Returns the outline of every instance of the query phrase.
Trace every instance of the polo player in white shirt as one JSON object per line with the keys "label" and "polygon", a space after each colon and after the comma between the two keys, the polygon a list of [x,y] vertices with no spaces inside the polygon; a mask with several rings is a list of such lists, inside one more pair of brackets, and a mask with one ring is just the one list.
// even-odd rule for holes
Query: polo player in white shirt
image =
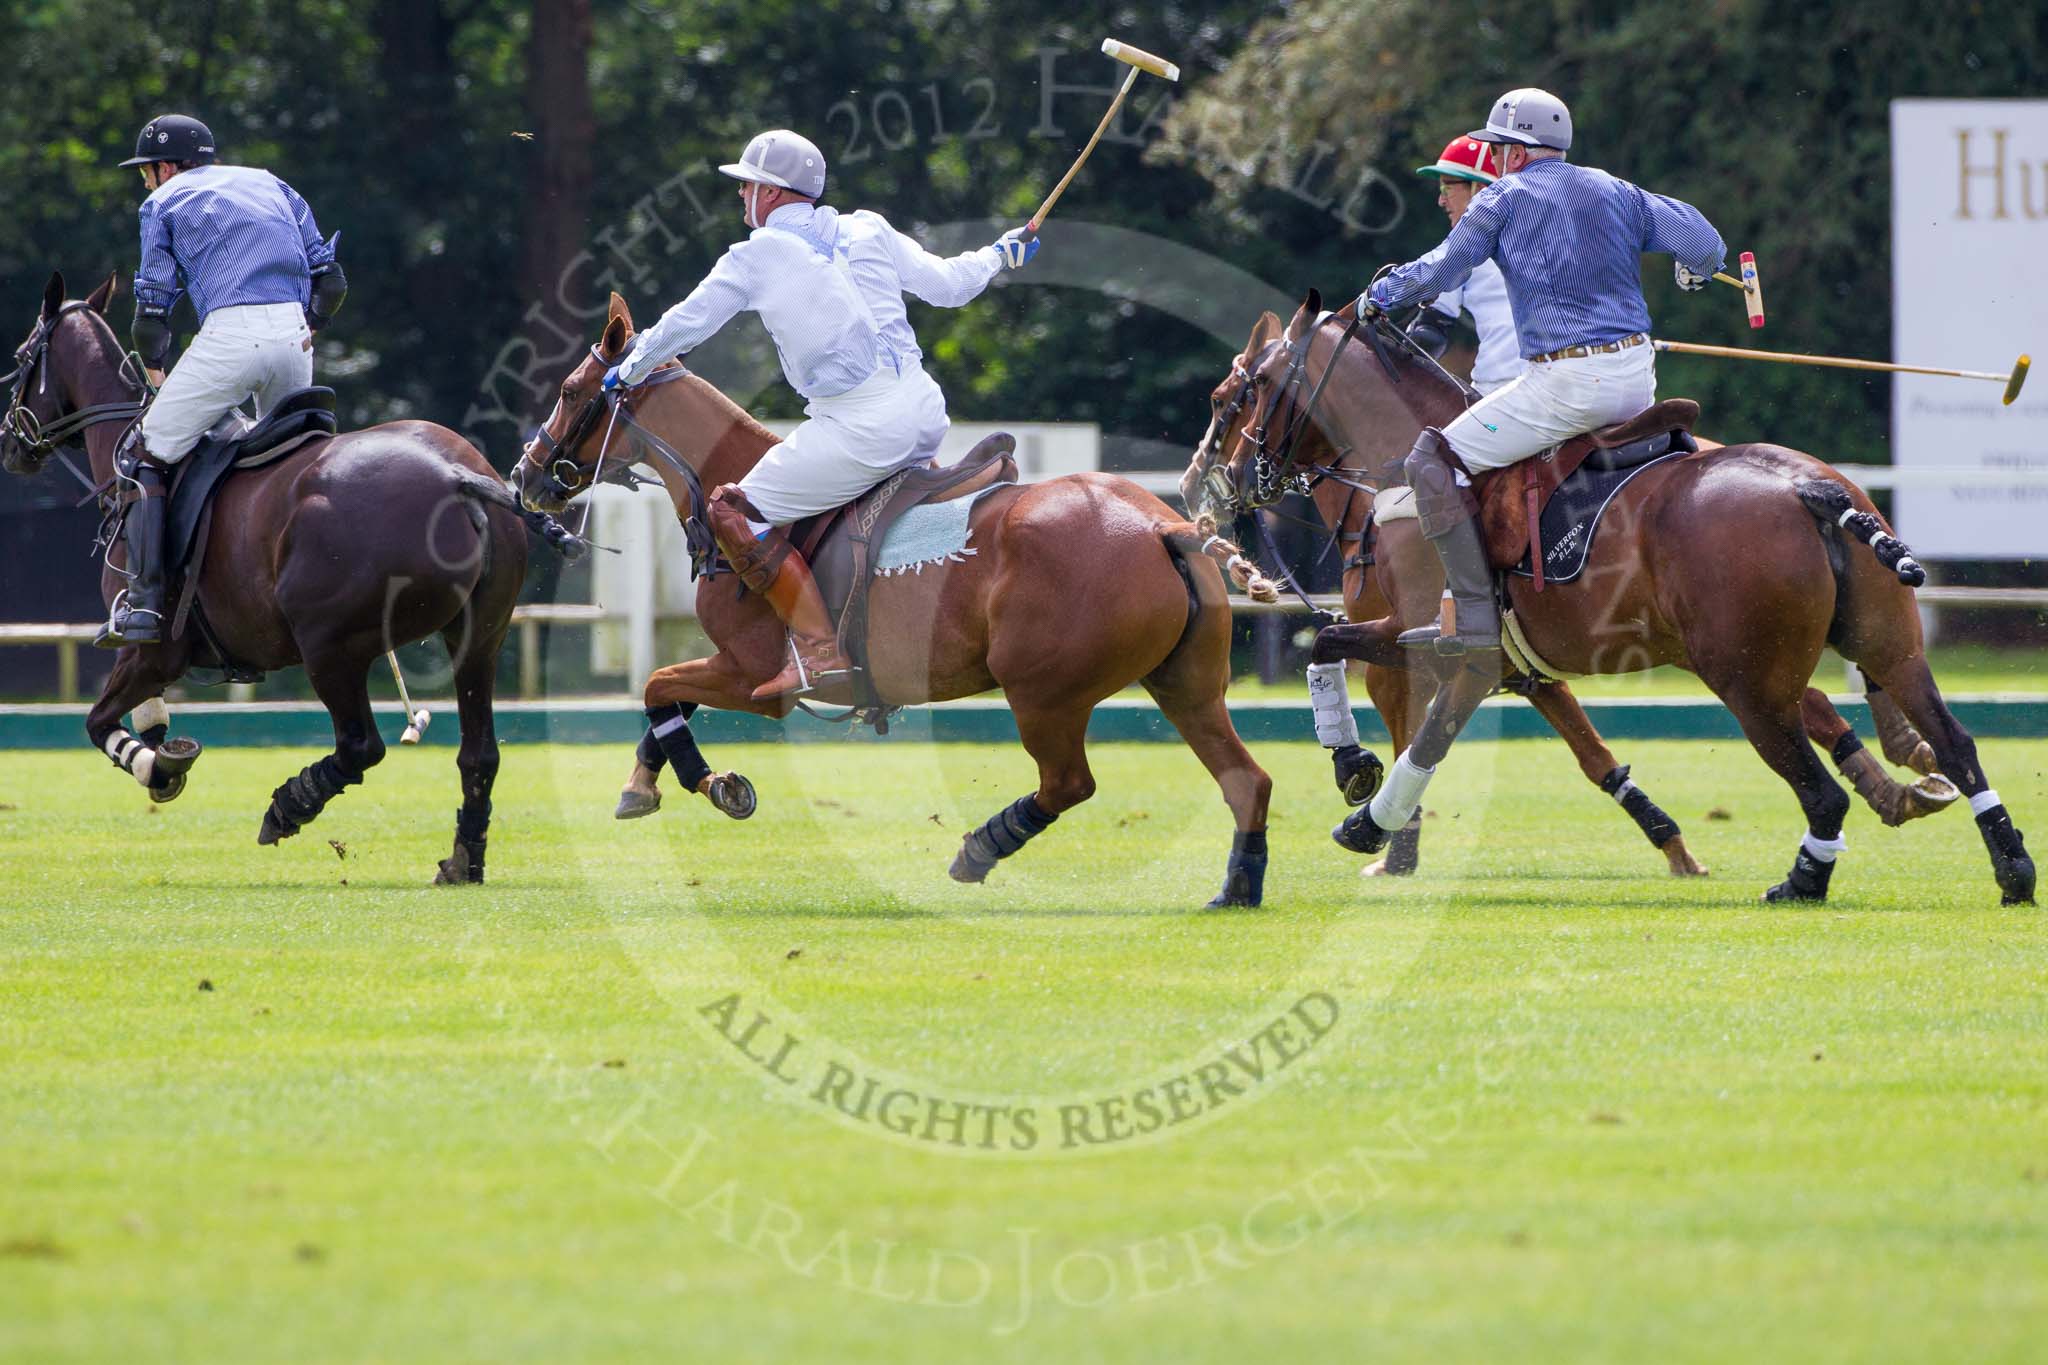
{"label": "polo player in white shirt", "polygon": [[[1410,326],[1408,334],[1439,358],[1449,342],[1449,329],[1463,313],[1470,313],[1479,339],[1471,373],[1471,386],[1484,397],[1518,378],[1525,369],[1505,279],[1496,263],[1488,259],[1475,268],[1464,285],[1439,295]],[[1434,164],[1417,168],[1417,174],[1439,179],[1438,203],[1454,229],[1479,191],[1499,178],[1487,165],[1487,146],[1468,135],[1452,139]]]}
{"label": "polo player in white shirt", "polygon": [[949,426],[944,395],[922,367],[922,353],[905,314],[905,293],[939,306],[960,307],[979,295],[1003,267],[1020,267],[1038,250],[1037,236],[1018,228],[995,243],[951,258],[936,257],[871,210],[843,214],[817,202],[825,186],[826,162],[815,144],[795,133],[777,129],[754,137],[738,162],[718,168],[738,181],[749,238],[729,248],[697,288],[636,339],[627,356],[604,378],[607,389],[639,383],[667,360],[698,347],[741,311],[756,311],[772,337],[787,381],[807,400],[806,419],[736,484],[720,486],[709,499],[710,528],[744,584],[770,602],[791,632],[791,657],[783,672],[753,693],[757,699],[804,694],[851,668],[838,646],[836,628],[802,555],[783,532],[793,522],[843,505],[904,467],[930,462]]}

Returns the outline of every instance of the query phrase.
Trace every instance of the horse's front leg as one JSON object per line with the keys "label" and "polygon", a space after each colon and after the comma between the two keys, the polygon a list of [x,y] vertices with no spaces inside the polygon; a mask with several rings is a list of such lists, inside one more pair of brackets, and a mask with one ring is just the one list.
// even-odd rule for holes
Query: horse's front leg
{"label": "horse's front leg", "polygon": [[[183,792],[187,772],[201,753],[196,739],[167,739],[168,711],[160,701],[164,686],[176,674],[168,669],[160,649],[128,645],[120,651],[103,690],[86,719],[89,741],[121,769],[137,779],[155,803],[168,803]],[[132,710],[145,738],[139,738],[122,724],[122,717]]]}
{"label": "horse's front leg", "polygon": [[786,698],[759,703],[750,695],[756,682],[730,655],[723,652],[706,659],[693,660],[659,669],[649,677],[642,696],[649,728],[637,748],[634,769],[621,793],[614,818],[631,819],[653,813],[662,801],[657,779],[663,766],[671,766],[684,787],[701,794],[732,819],[745,819],[757,809],[753,784],[736,772],[715,773],[703,757],[689,726],[690,719],[699,706],[779,717],[790,708]]}
{"label": "horse's front leg", "polygon": [[1389,616],[1373,621],[1339,623],[1323,628],[1317,635],[1310,654],[1314,663],[1328,663],[1352,659],[1387,668],[1408,669],[1416,662],[1411,659],[1412,652],[1394,642],[1406,625],[1399,617]]}

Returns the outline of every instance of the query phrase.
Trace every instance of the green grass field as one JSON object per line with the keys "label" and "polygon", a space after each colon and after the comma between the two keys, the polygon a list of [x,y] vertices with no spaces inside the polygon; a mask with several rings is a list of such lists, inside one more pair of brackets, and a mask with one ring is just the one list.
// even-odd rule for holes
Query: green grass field
{"label": "green grass field", "polygon": [[[134,784],[85,751],[0,756],[0,1360],[21,1361],[947,1361],[2038,1359],[2048,1326],[2048,921],[2035,909],[2002,909],[1966,810],[1887,832],[1859,808],[1827,908],[1763,909],[1755,896],[1787,868],[1800,828],[1790,794],[1736,745],[1620,745],[1714,875],[1681,884],[1554,743],[1461,748],[1432,792],[1421,876],[1369,883],[1325,835],[1340,811],[1319,749],[1262,746],[1277,783],[1267,908],[1204,913],[1227,849],[1227,816],[1190,755],[1166,744],[1098,748],[1099,793],[976,889],[944,879],[961,831],[1033,785],[1021,751],[960,746],[769,746],[713,753],[760,784],[763,813],[734,825],[695,799],[634,825],[608,818],[625,754],[570,747],[506,750],[487,888],[430,889],[457,802],[449,751],[401,752],[281,848],[253,843],[266,793],[311,753],[211,750],[182,801],[151,814]],[[2048,743],[1996,742],[1983,755],[2020,824],[2048,838]]]}

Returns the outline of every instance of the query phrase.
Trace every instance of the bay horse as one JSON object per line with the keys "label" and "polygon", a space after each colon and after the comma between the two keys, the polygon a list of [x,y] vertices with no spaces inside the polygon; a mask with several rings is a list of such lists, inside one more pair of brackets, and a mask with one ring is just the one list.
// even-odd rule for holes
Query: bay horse
{"label": "bay horse", "polygon": [[[1359,391],[1326,394],[1326,404],[1343,404],[1349,430],[1370,443],[1337,447],[1324,430],[1322,409],[1303,418],[1294,460],[1331,545],[1358,549],[1344,560],[1341,593],[1346,616],[1353,623],[1392,618],[1404,629],[1433,621],[1445,582],[1441,560],[1423,539],[1414,517],[1375,518],[1379,493],[1402,491],[1398,464],[1422,425],[1404,406],[1385,370],[1367,367]],[[1228,373],[1211,391],[1211,419],[1181,481],[1181,496],[1191,512],[1224,522],[1261,515],[1252,430],[1258,375],[1281,341],[1284,324],[1270,311],[1262,314]],[[1887,758],[1923,774],[1912,785],[1898,783],[1864,747],[1825,693],[1809,685],[1802,696],[1801,717],[1810,740],[1828,752],[1883,823],[1891,827],[1947,809],[1960,793],[1934,770],[1934,753],[1881,689],[1867,695]],[[1665,857],[1672,875],[1705,875],[1671,822],[1621,767],[1564,680],[1514,677],[1507,678],[1568,745],[1586,778],[1621,803]],[[1365,685],[1397,752],[1406,748],[1435,693],[1434,675],[1376,663],[1365,664]],[[1369,874],[1406,874],[1416,869],[1421,823],[1419,815],[1391,839],[1386,857],[1366,869]]]}
{"label": "bay horse", "polygon": [[[1508,575],[1505,601],[1530,652],[1562,675],[1616,674],[1671,664],[1695,673],[1730,710],[1760,757],[1793,789],[1809,826],[1791,876],[1765,893],[1765,900],[1824,901],[1849,800],[1818,759],[1801,718],[1808,684],[1823,648],[1831,644],[1895,703],[1931,746],[1941,771],[1970,801],[2004,904],[2032,903],[2037,875],[2020,832],[1982,770],[1973,739],[1949,711],[1929,670],[1905,550],[1861,489],[1811,454],[1772,444],[1740,442],[1647,464],[1616,491],[1592,539],[1585,573],[1539,592],[1531,580]],[[1358,320],[1353,305],[1327,316],[1312,290],[1258,370],[1252,440],[1264,456],[1275,428],[1312,413],[1337,445],[1361,446],[1376,434],[1358,425],[1365,397],[1390,387],[1416,426],[1444,426],[1466,406],[1463,389],[1382,315]],[[1498,668],[1467,662],[1441,686],[1419,733],[1429,768],[1498,680]],[[1357,658],[1403,668],[1423,663],[1393,641],[1405,623],[1391,617],[1324,631],[1319,657]],[[1362,808],[1333,834],[1345,846],[1375,853],[1386,835]],[[1289,450],[1268,477],[1289,478],[1295,454]]]}
{"label": "bay horse", "polygon": [[[1211,905],[1258,905],[1262,898],[1270,780],[1238,737],[1226,706],[1231,620],[1220,557],[1236,548],[1215,543],[1126,478],[1087,473],[995,489],[972,504],[969,524],[974,556],[874,581],[869,610],[873,684],[891,705],[962,698],[1000,687],[1013,711],[1022,744],[1038,765],[1038,787],[966,837],[949,875],[973,883],[1096,790],[1084,746],[1093,706],[1134,683],[1141,683],[1220,787],[1236,826],[1224,887]],[[601,377],[626,354],[635,333],[627,303],[614,293],[600,340],[561,384],[559,401],[514,468],[514,484],[528,509],[553,513],[616,468],[640,459],[659,475],[685,527],[704,518],[706,493],[741,478],[778,439],[711,384],[672,361],[649,383],[606,396]],[[647,708],[705,706],[780,718],[794,705],[788,696],[756,701],[751,691],[780,671],[787,647],[784,626],[765,600],[718,573],[699,580],[696,609],[717,653],[655,670],[644,686]],[[820,701],[852,704],[848,683],[815,694]]]}
{"label": "bay horse", "polygon": [[[169,738],[163,691],[197,663],[273,670],[300,663],[334,723],[335,749],[277,788],[263,817],[257,841],[266,846],[295,834],[384,755],[367,691],[369,670],[388,650],[438,632],[452,655],[461,733],[457,762],[463,790],[452,853],[438,865],[436,883],[481,883],[498,754],[492,708],[498,655],[526,568],[526,532],[516,502],[479,451],[455,432],[426,422],[402,421],[316,439],[268,465],[236,472],[217,491],[199,562],[193,599],[222,655],[217,659],[195,625],[158,645],[123,646],[86,723],[88,739],[162,802],[182,793],[197,744]],[[65,444],[83,443],[102,506],[112,510],[116,448],[150,393],[104,315],[120,278],[112,276],[83,301],[66,301],[61,274],[51,275],[37,323],[20,349],[0,449],[0,468],[32,476]],[[120,536],[114,534],[101,588],[109,605],[122,585]],[[122,723],[133,710],[141,738]]]}

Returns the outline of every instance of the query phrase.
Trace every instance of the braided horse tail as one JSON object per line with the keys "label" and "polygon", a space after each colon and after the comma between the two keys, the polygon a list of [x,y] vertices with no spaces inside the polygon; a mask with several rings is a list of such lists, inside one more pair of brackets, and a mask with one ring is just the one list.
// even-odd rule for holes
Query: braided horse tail
{"label": "braided horse tail", "polygon": [[1267,603],[1279,601],[1279,586],[1263,575],[1254,561],[1235,543],[1220,535],[1214,518],[1206,513],[1194,521],[1160,522],[1156,529],[1173,549],[1185,555],[1209,557],[1222,569],[1229,581],[1255,601]]}
{"label": "braided horse tail", "polygon": [[1926,570],[1912,555],[1904,542],[1891,534],[1877,514],[1857,509],[1847,487],[1829,479],[1804,479],[1795,484],[1795,492],[1806,509],[1819,521],[1837,526],[1870,547],[1877,559],[1907,586],[1917,588],[1926,582]]}

